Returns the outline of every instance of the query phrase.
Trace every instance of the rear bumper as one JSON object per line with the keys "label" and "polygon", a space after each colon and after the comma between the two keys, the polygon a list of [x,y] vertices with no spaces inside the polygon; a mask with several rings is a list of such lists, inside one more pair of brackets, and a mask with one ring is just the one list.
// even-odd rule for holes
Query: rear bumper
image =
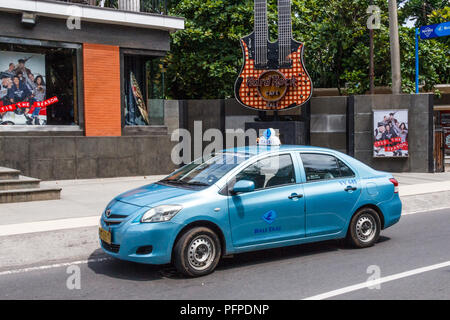
{"label": "rear bumper", "polygon": [[384,202],[380,203],[378,206],[381,210],[383,214],[384,218],[384,224],[383,229],[387,228],[400,221],[402,210],[402,204],[399,196],[396,194],[391,200]]}

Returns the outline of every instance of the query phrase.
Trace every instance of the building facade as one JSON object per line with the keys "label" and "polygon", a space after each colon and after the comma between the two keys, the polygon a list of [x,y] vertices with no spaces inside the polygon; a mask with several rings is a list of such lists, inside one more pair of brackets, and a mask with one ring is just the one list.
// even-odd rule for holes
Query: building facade
{"label": "building facade", "polygon": [[21,170],[23,174],[46,180],[57,179],[73,179],[166,173],[173,169],[172,164],[157,157],[169,154],[172,147],[164,105],[164,57],[170,49],[170,33],[184,28],[184,19],[164,14],[165,1],[152,1],[152,7],[146,6],[138,0],[118,0],[115,8],[100,7],[101,1],[0,0],[0,165]]}

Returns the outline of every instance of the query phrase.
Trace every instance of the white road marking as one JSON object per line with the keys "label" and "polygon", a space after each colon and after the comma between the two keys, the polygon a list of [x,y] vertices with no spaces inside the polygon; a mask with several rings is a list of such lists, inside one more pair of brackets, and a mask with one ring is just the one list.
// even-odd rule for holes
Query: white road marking
{"label": "white road marking", "polygon": [[0,225],[0,236],[6,236],[39,232],[53,231],[85,227],[98,226],[99,224],[100,216],[92,216],[88,217],[63,219],[44,221],[32,222],[16,224]]}
{"label": "white road marking", "polygon": [[374,280],[372,280],[357,284],[324,293],[303,299],[304,300],[322,300],[362,289],[375,286],[384,283],[408,277],[426,272],[431,271],[442,268],[449,267],[450,265],[450,260],[445,262],[425,267],[419,268],[404,272],[384,277]]}
{"label": "white road marking", "polygon": [[63,263],[48,265],[33,267],[19,269],[11,270],[0,272],[0,276],[24,273],[35,271],[46,270],[50,269],[57,268],[65,267],[73,265],[78,265],[92,263],[101,262],[113,259],[109,257],[104,257],[106,258],[91,259],[78,261]]}

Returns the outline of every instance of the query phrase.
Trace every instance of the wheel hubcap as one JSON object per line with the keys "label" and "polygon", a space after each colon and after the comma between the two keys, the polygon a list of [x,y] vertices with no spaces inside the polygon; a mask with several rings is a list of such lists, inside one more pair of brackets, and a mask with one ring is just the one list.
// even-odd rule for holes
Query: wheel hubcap
{"label": "wheel hubcap", "polygon": [[362,215],[358,220],[356,224],[356,232],[358,239],[362,242],[370,242],[375,237],[376,231],[376,225],[375,221],[373,217],[369,215]]}
{"label": "wheel hubcap", "polygon": [[216,251],[214,243],[211,238],[205,235],[202,235],[197,237],[192,240],[189,246],[188,255],[188,261],[191,267],[199,271],[207,269],[211,265],[214,260]]}

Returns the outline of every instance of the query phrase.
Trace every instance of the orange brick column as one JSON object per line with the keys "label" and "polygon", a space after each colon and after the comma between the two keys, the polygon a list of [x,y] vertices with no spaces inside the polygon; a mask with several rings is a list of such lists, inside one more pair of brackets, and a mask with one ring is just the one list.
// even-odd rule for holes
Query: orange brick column
{"label": "orange brick column", "polygon": [[85,130],[86,136],[121,136],[121,106],[120,83],[120,60],[119,47],[115,46],[83,43],[83,64],[84,86],[84,102]]}

